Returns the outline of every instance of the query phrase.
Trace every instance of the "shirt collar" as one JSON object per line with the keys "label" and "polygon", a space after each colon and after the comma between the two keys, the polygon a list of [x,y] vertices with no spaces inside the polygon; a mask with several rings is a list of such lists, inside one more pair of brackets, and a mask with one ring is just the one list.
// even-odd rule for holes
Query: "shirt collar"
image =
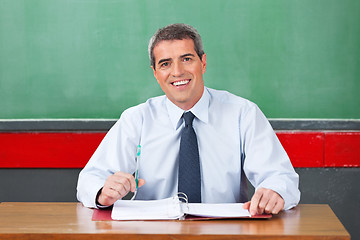
{"label": "shirt collar", "polygon": [[[205,123],[208,123],[208,116],[209,106],[210,96],[208,91],[206,87],[205,86],[203,94],[199,101],[188,111],[190,111],[201,121]],[[181,118],[184,112],[184,110],[180,108],[173,103],[167,98],[166,99],[166,105],[171,122],[175,130],[179,128],[180,127],[182,123]]]}

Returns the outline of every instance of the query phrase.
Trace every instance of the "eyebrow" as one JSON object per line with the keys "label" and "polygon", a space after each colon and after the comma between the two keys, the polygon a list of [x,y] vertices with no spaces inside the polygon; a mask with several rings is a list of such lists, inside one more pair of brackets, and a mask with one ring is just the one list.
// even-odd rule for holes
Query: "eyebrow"
{"label": "eyebrow", "polygon": [[[167,59],[162,59],[158,61],[158,65],[159,65],[164,62],[170,61],[172,59],[170,58],[165,58]],[[186,53],[188,54],[184,54],[179,57],[182,58],[190,56],[194,57],[195,55],[191,53]]]}
{"label": "eyebrow", "polygon": [[180,58],[182,58],[190,56],[195,57],[195,55],[190,53],[186,53],[188,54],[181,55]]}
{"label": "eyebrow", "polygon": [[172,58],[168,58],[166,59],[162,59],[158,61],[158,65],[159,65],[164,62],[170,61],[171,59]]}

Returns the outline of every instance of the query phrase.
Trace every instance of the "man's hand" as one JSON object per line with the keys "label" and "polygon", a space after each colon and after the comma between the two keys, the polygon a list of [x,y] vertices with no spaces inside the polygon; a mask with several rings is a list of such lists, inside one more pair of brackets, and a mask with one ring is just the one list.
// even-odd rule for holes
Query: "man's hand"
{"label": "man's hand", "polygon": [[261,214],[265,213],[270,214],[276,214],[280,212],[284,207],[284,201],[282,197],[276,192],[270,189],[263,188],[259,188],[255,193],[252,198],[251,201],[246,202],[243,206],[244,209],[248,209],[251,215]]}
{"label": "man's hand", "polygon": [[[121,172],[119,171],[112,175],[108,177],[108,178],[105,183],[97,200],[99,204],[103,205],[104,206],[110,206],[116,202],[118,200],[123,197],[127,195],[130,191],[133,192],[136,190],[136,184],[134,176],[132,174]],[[141,179],[139,179],[138,183],[138,187],[140,187],[144,185],[145,184],[145,180]]]}

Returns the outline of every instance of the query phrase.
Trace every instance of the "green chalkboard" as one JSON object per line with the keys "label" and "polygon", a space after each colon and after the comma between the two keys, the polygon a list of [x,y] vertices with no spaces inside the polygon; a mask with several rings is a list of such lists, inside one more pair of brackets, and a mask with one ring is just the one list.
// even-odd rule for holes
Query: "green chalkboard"
{"label": "green chalkboard", "polygon": [[142,102],[151,97],[163,94],[152,73],[147,54],[148,39],[158,28],[174,22],[185,22],[197,28],[202,36],[208,61],[205,83],[208,87],[227,90],[256,102],[269,118],[360,118],[360,2],[356,0],[186,0],[179,1],[160,0],[0,0],[0,119],[41,118],[117,118],[124,109]]}

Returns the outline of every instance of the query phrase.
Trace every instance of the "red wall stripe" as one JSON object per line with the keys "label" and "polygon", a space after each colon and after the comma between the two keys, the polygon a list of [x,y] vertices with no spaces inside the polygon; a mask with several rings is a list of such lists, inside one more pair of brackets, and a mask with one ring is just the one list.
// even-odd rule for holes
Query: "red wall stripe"
{"label": "red wall stripe", "polygon": [[324,149],[325,153],[324,161],[325,159],[324,166],[327,167],[360,167],[360,132],[325,132],[325,145]]}
{"label": "red wall stripe", "polygon": [[324,167],[324,153],[323,149],[324,141],[324,137],[323,133],[319,132],[278,132],[277,135],[284,148],[288,154],[294,167]]}
{"label": "red wall stripe", "polygon": [[[105,132],[81,132],[83,133],[70,132],[38,133],[30,132],[24,133],[0,133],[0,168],[83,168],[105,135]],[[360,132],[277,132],[278,137],[288,154],[292,162],[294,167],[360,167]]]}
{"label": "red wall stripe", "polygon": [[0,167],[5,168],[83,168],[105,135],[105,133],[0,133],[0,144],[1,148],[0,153]]}

